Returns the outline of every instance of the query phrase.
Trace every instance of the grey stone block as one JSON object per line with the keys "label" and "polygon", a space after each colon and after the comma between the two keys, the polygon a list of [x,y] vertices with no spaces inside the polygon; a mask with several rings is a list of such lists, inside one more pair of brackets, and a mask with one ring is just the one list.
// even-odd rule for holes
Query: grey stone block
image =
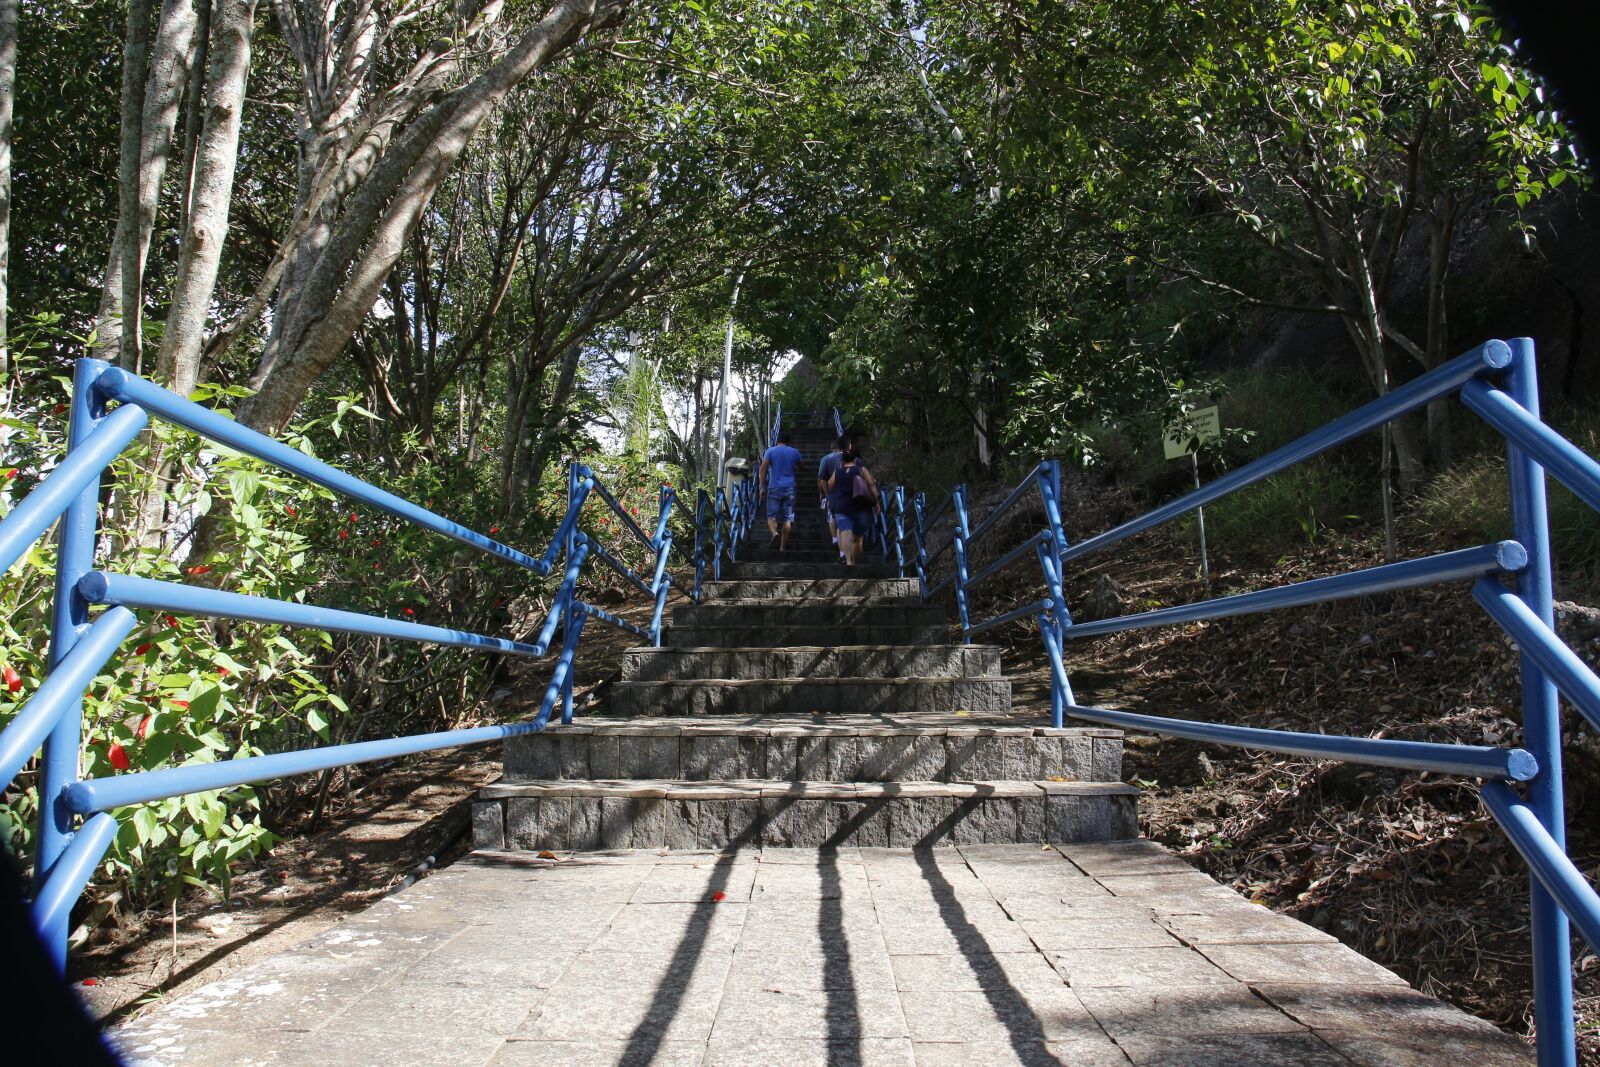
{"label": "grey stone block", "polygon": [[761,838],[763,844],[775,847],[802,848],[818,848],[827,842],[834,819],[833,803],[827,800],[790,796],[762,797],[761,803],[763,819]]}
{"label": "grey stone block", "polygon": [[780,781],[797,780],[797,756],[801,739],[797,737],[779,736],[768,736],[764,747],[765,757],[763,777],[769,780]]}
{"label": "grey stone block", "polygon": [[472,808],[472,827],[474,848],[499,850],[506,848],[504,804],[498,800],[474,802]]}
{"label": "grey stone block", "polygon": [[834,735],[826,738],[827,749],[825,770],[820,780],[845,782],[863,780],[861,772],[863,747],[861,742],[869,740],[848,735]]}
{"label": "grey stone block", "polygon": [[506,801],[505,836],[508,849],[528,851],[543,847],[537,843],[541,832],[541,798],[519,798],[513,797]]}
{"label": "grey stone block", "polygon": [[632,805],[638,801],[630,798],[617,797],[600,799],[600,847],[604,849],[616,849],[632,847],[633,814]]}
{"label": "grey stone block", "polygon": [[798,739],[796,749],[796,767],[795,780],[812,781],[828,780],[829,752],[828,738],[823,736],[806,736]]}
{"label": "grey stone block", "polygon": [[1123,740],[1119,738],[1094,738],[1093,743],[1093,781],[1117,782],[1122,781]]}
{"label": "grey stone block", "polygon": [[589,750],[590,773],[595,779],[617,779],[625,777],[620,764],[619,738],[611,734],[596,733],[591,735]]}
{"label": "grey stone block", "polygon": [[677,735],[643,734],[624,734],[618,736],[619,762],[622,777],[674,780],[681,778],[681,769],[679,748],[680,739]]}
{"label": "grey stone block", "polygon": [[504,771],[507,779],[528,780],[550,780],[560,777],[560,761],[553,735],[539,733],[508,739],[504,746]]}
{"label": "grey stone block", "polygon": [[562,733],[555,735],[560,763],[560,778],[570,780],[585,780],[591,777],[589,762],[589,734]]}
{"label": "grey stone block", "polygon": [[1045,821],[1046,840],[1055,843],[1077,843],[1121,840],[1134,838],[1138,835],[1136,797],[1131,795],[1084,795],[1058,794],[1047,797]]}
{"label": "grey stone block", "polygon": [[663,838],[662,847],[675,850],[700,848],[697,842],[700,802],[680,799],[668,799],[663,801]]}
{"label": "grey stone block", "polygon": [[890,803],[890,827],[889,846],[901,848],[945,846],[952,843],[952,829],[958,801],[955,797],[906,797],[893,799]]}
{"label": "grey stone block", "polygon": [[1016,812],[1016,835],[1014,840],[1019,843],[1042,842],[1046,840],[1046,797],[1042,794],[1033,798],[1018,798],[1010,801]]}
{"label": "grey stone block", "polygon": [[745,778],[754,776],[752,769],[742,764],[740,738],[725,734],[692,733],[683,735],[680,741],[681,751],[682,777],[687,780],[703,781]]}
{"label": "grey stone block", "polygon": [[838,801],[834,804],[836,823],[830,830],[828,845],[850,844],[865,847],[888,847],[891,799],[883,797],[862,800],[850,800]]}
{"label": "grey stone block", "polygon": [[720,806],[725,810],[725,836],[721,842],[706,847],[748,847],[760,844],[763,815],[763,800],[757,798],[722,802]]}
{"label": "grey stone block", "polygon": [[630,822],[630,836],[629,847],[639,849],[657,849],[666,847],[666,827],[670,801],[658,798],[635,798],[628,801],[628,818]]}

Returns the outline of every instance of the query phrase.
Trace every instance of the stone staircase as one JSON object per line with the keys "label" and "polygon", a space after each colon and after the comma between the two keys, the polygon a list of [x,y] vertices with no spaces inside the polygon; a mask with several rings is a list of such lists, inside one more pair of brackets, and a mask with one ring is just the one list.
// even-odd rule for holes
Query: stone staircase
{"label": "stone staircase", "polygon": [[[837,562],[817,501],[815,479],[801,476],[796,532],[786,553],[760,547],[704,585],[702,601],[673,608],[664,647],[628,649],[611,696],[611,713],[506,741],[503,779],[481,791],[472,815],[476,848],[493,850],[714,849],[748,846],[828,847],[846,845],[909,847],[1115,840],[1137,836],[1136,790],[1121,783],[1122,735],[1105,728],[1052,728],[1045,716],[1014,713],[997,647],[953,643],[945,612],[922,604],[916,583],[880,563],[848,568]],[[795,440],[813,471],[831,435],[811,430]]]}

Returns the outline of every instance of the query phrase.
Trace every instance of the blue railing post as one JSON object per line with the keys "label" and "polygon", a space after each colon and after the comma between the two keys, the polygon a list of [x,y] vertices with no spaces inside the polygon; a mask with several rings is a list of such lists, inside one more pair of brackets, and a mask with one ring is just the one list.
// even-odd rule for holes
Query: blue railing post
{"label": "blue railing post", "polygon": [[[1572,1067],[1576,1064],[1572,997],[1569,924],[1566,915],[1537,878],[1530,876],[1530,905],[1538,1059],[1541,1067]],[[1523,745],[1538,761],[1539,773],[1527,786],[1529,806],[1552,839],[1565,851],[1559,712],[1555,685],[1525,650],[1520,657],[1524,725]],[[1528,561],[1517,577],[1517,594],[1534,614],[1549,627],[1554,624],[1545,470],[1516,445],[1507,446],[1514,536],[1527,550]],[[1534,344],[1530,338],[1511,339],[1512,361],[1504,376],[1507,394],[1537,419],[1540,413]]]}
{"label": "blue railing post", "polygon": [[905,512],[906,494],[904,485],[897,485],[894,489],[895,515],[895,535],[896,575],[902,579],[905,575],[905,554],[904,549],[905,531]]}
{"label": "blue railing post", "polygon": [[952,492],[955,515],[955,528],[953,534],[953,544],[955,555],[955,592],[963,643],[972,643],[969,632],[970,622],[966,584],[969,576],[966,550],[969,530],[965,485],[959,485]]}
{"label": "blue railing post", "polygon": [[924,604],[927,600],[927,570],[928,558],[926,548],[925,506],[926,502],[925,494],[919,491],[912,497],[913,515],[913,532],[917,575],[919,583],[919,591]]}
{"label": "blue railing post", "polygon": [[[1060,565],[1056,553],[1044,544],[1038,544],[1036,550],[1050,595],[1052,607],[1047,620],[1042,612],[1037,621],[1042,635],[1046,640],[1047,656],[1052,642],[1059,653],[1064,650],[1066,626],[1070,625],[1060,574]],[[1064,708],[1076,703],[1063,667],[1058,678],[1052,674],[1051,699],[1053,725],[1058,728],[1064,726]]]}
{"label": "blue railing post", "polygon": [[[92,480],[69,505],[61,522],[48,665],[52,672],[64,661],[88,628],[89,603],[78,590],[78,581],[93,568],[98,524],[99,478]],[[45,885],[57,863],[73,842],[75,818],[64,804],[64,791],[78,780],[83,709],[81,693],[68,703],[44,742],[38,785],[39,809],[34,882],[36,892]],[[102,360],[83,358],[75,361],[68,433],[68,454],[83,445],[106,412],[93,387],[99,377],[112,368]],[[40,933],[58,968],[65,969],[69,915],[62,910]]]}
{"label": "blue railing post", "polygon": [[572,597],[564,625],[563,646],[560,663],[565,667],[561,690],[562,707],[562,724],[571,725],[574,715],[574,696],[575,658],[583,629],[587,621],[588,613],[584,605]]}
{"label": "blue railing post", "polygon": [[720,581],[720,573],[722,561],[724,541],[724,520],[727,509],[725,492],[722,488],[718,488],[713,499],[712,513],[713,521],[713,547],[712,568],[714,580]]}

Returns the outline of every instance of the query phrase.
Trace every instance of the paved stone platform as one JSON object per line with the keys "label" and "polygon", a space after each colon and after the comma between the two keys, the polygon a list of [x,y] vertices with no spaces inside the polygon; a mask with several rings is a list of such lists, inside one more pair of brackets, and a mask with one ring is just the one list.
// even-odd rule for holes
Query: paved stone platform
{"label": "paved stone platform", "polygon": [[1026,1064],[1311,1067],[1530,1064],[1527,1048],[1494,1028],[1418,992],[1325,934],[1251,904],[1147,841],[1085,845],[976,845],[942,849],[750,849],[729,853],[628,851],[584,853],[553,861],[512,853],[477,852],[287,954],[260,962],[154,1010],[114,1031],[117,1047],[138,1064],[716,1065],[720,1067]]}

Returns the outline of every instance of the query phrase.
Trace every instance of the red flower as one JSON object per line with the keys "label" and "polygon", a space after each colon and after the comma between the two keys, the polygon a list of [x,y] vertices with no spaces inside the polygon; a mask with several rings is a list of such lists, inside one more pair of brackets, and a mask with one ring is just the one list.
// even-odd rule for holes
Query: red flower
{"label": "red flower", "polygon": [[123,746],[118,741],[111,741],[108,750],[109,759],[114,768],[118,770],[127,770],[130,766],[130,760]]}
{"label": "red flower", "polygon": [[57,403],[54,408],[54,413],[59,414],[65,412],[67,409],[67,405],[63,403]]}
{"label": "red flower", "polygon": [[492,535],[498,533],[500,529],[498,526],[493,526],[489,529],[488,533]]}
{"label": "red flower", "polygon": [[295,508],[291,506],[286,506],[285,510],[288,515],[292,518],[296,516],[297,512]]}
{"label": "red flower", "polygon": [[212,572],[214,568],[208,565],[197,565],[188,569],[188,573],[192,575],[197,576]]}
{"label": "red flower", "polygon": [[371,545],[374,547],[381,547],[382,543],[381,539],[373,538],[371,541]]}
{"label": "red flower", "polygon": [[380,564],[376,563],[372,563],[372,568],[375,572],[380,570]]}
{"label": "red flower", "polygon": [[426,501],[426,507],[430,509],[433,507],[433,500],[429,499],[431,500]]}
{"label": "red flower", "polygon": [[5,475],[6,480],[10,480],[15,478],[17,474],[17,470],[14,468],[7,471]]}
{"label": "red flower", "polygon": [[23,684],[20,676],[10,664],[4,666],[3,677],[7,690],[12,693],[16,693],[21,689]]}
{"label": "red flower", "polygon": [[190,702],[186,700],[172,700],[171,703],[175,706],[187,710],[190,706]]}
{"label": "red flower", "polygon": [[84,979],[81,984],[84,986],[91,987],[99,985],[97,979],[93,977],[89,977]]}
{"label": "red flower", "polygon": [[141,656],[147,653],[151,649],[152,644],[148,642],[138,645],[134,651],[136,656]]}
{"label": "red flower", "polygon": [[351,523],[355,523],[359,520],[357,514],[353,512],[349,514],[348,521]]}
{"label": "red flower", "polygon": [[727,894],[722,891],[715,891],[711,896],[711,900],[714,902],[724,902],[727,898]]}
{"label": "red flower", "polygon": [[413,608],[407,607],[403,609],[405,616],[414,616],[415,612]]}
{"label": "red flower", "polygon": [[174,629],[178,628],[179,624],[177,618],[171,614],[164,615],[164,620],[168,627]]}
{"label": "red flower", "polygon": [[499,599],[497,598],[494,603],[494,606],[498,607],[502,606],[504,602],[503,599]]}
{"label": "red flower", "polygon": [[349,535],[347,530],[341,529],[339,532],[339,539],[343,540],[347,540]]}
{"label": "red flower", "polygon": [[231,673],[229,668],[219,666],[217,669],[219,676],[224,677],[228,676]]}
{"label": "red flower", "polygon": [[142,717],[136,731],[136,737],[142,740],[147,737],[153,718],[152,714],[147,714]]}

